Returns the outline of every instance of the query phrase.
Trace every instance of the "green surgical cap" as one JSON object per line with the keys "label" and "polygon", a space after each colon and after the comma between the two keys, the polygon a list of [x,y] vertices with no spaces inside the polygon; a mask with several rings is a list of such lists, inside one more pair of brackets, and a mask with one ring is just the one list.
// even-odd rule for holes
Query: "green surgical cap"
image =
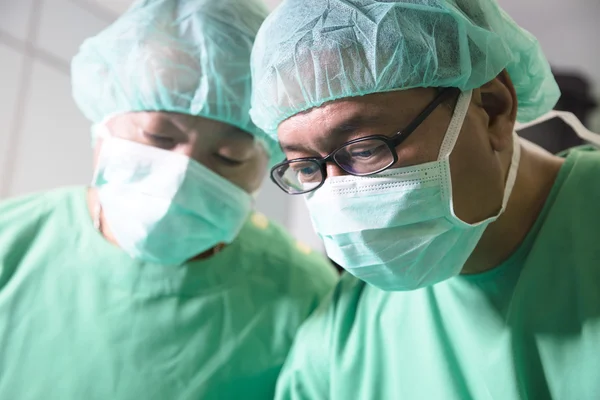
{"label": "green surgical cap", "polygon": [[257,36],[252,55],[252,71],[254,86],[251,115],[254,122],[274,138],[279,123],[296,114],[335,99],[420,87],[456,87],[464,91],[481,87],[506,68],[518,93],[518,121],[530,121],[552,109],[558,99],[560,92],[537,40],[519,26],[492,0],[287,0],[266,19]]}
{"label": "green surgical cap", "polygon": [[254,125],[249,116],[251,91],[250,54],[256,33],[269,12],[260,0],[147,0],[137,2],[113,24],[96,36],[85,41],[72,62],[72,87],[74,99],[85,116],[97,125],[118,114],[143,111],[155,111],[174,112],[203,117],[232,125],[257,137],[265,146],[270,155],[272,163],[283,158],[277,143]]}

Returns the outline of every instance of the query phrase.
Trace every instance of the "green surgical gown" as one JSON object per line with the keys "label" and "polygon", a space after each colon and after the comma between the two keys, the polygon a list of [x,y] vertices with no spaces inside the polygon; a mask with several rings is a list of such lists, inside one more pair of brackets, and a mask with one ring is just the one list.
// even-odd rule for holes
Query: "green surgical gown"
{"label": "green surgical gown", "polygon": [[326,260],[294,241],[281,229],[255,213],[233,243],[211,258],[179,267],[166,267],[133,261],[122,251],[109,243],[94,229],[87,207],[84,187],[61,190],[6,202],[0,206],[0,400],[126,400],[273,399],[276,379],[299,326],[333,287],[337,280],[333,269]]}
{"label": "green surgical gown", "polygon": [[527,399],[600,400],[600,152],[575,150],[568,155],[540,216],[521,246],[506,262],[494,269],[477,275],[459,276],[430,287],[410,292],[384,292],[345,274],[329,300],[324,302],[301,329],[279,380],[276,399],[281,400],[319,399],[342,400],[506,400]]}

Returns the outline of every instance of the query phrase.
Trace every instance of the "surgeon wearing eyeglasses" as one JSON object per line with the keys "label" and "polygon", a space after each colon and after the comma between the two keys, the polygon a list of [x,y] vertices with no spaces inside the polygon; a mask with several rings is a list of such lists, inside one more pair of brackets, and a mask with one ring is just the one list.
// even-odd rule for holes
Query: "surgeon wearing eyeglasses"
{"label": "surgeon wearing eyeglasses", "polygon": [[[333,293],[303,325],[278,381],[278,400],[355,399],[594,399],[600,396],[600,152],[590,147],[573,149],[560,158],[516,136],[516,122],[528,122],[547,117],[560,94],[537,39],[517,25],[493,0],[391,0],[287,0],[267,18],[260,30],[252,53],[253,93],[251,114],[255,123],[280,142],[287,158],[272,169],[272,179],[285,193],[304,195],[315,230],[323,238],[328,256],[348,271]],[[561,114],[581,135],[598,144],[598,136],[587,131],[571,115]]]}

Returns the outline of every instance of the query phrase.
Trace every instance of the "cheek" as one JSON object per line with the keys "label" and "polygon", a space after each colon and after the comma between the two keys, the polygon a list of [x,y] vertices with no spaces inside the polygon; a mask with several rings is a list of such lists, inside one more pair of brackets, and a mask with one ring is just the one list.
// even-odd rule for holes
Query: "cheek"
{"label": "cheek", "polygon": [[473,224],[486,219],[496,214],[501,206],[503,190],[502,171],[498,157],[491,147],[485,132],[475,126],[465,124],[450,158],[450,162],[453,196],[453,203],[455,214],[463,221]]}
{"label": "cheek", "polygon": [[223,172],[222,176],[247,192],[250,193],[256,192],[261,186],[266,174],[267,165],[268,161],[266,157],[261,157],[246,164],[245,166],[228,171]]}
{"label": "cheek", "polygon": [[446,134],[451,116],[448,110],[443,108],[439,108],[430,116],[431,118],[426,120],[407,140],[395,149],[398,155],[398,161],[393,167],[403,167],[431,162],[438,160],[442,143]]}

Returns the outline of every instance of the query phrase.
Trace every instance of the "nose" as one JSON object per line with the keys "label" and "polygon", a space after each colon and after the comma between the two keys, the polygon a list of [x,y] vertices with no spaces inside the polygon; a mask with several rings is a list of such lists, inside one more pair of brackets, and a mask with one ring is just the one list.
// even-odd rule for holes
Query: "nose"
{"label": "nose", "polygon": [[194,143],[194,141],[188,141],[186,142],[178,143],[176,147],[172,151],[192,159],[198,162],[202,163],[202,152],[199,143]]}
{"label": "nose", "polygon": [[332,162],[328,162],[326,165],[326,170],[328,178],[329,177],[335,177],[340,176],[349,175],[348,173],[339,167],[339,166]]}
{"label": "nose", "polygon": [[186,156],[190,158],[194,158],[194,156],[197,152],[195,150],[195,146],[188,142],[186,143],[179,143],[174,150],[174,152],[178,153],[178,154]]}

